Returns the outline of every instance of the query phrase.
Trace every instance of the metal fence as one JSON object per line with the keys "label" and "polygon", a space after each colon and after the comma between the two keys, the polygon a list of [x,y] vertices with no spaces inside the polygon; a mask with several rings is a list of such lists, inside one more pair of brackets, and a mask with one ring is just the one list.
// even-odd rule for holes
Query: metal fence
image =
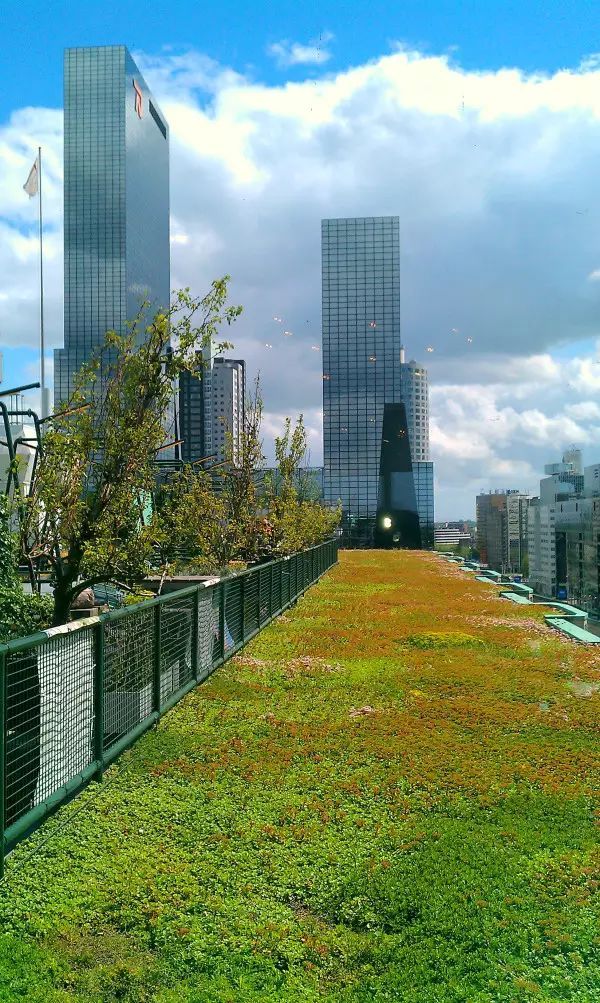
{"label": "metal fence", "polygon": [[337,561],[338,540],[331,540],[300,553],[262,565],[214,584],[189,587],[132,607],[115,610],[90,620],[0,644],[0,825],[4,834],[0,864],[3,869],[5,855],[41,824],[46,817],[77,794],[93,779],[100,779],[104,770],[182,697],[211,674],[274,617],[281,613]]}

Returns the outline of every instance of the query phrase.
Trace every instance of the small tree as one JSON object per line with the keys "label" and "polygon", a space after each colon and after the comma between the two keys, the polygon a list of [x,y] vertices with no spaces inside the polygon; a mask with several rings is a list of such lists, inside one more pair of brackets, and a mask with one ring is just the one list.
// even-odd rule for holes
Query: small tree
{"label": "small tree", "polygon": [[157,495],[157,504],[152,523],[152,536],[164,577],[177,571],[183,567],[197,566],[205,573],[215,572],[223,567],[230,558],[232,547],[232,528],[227,518],[224,501],[214,492],[210,474],[187,464],[181,471],[175,472],[169,482],[161,487]]}
{"label": "small tree", "polygon": [[174,381],[183,370],[195,371],[202,363],[202,348],[214,339],[221,323],[231,324],[242,309],[226,305],[228,277],[214,281],[206,297],[194,299],[187,289],[177,293],[170,309],[156,314],[149,326],[144,326],[146,303],[125,335],[108,332],[104,349],[80,372],[66,413],[54,417],[46,436],[29,497],[21,500],[21,548],[26,559],[44,558],[51,566],[55,580],[53,624],[65,623],[75,596],[88,586],[115,579],[132,583],[144,577],[153,542],[153,530],[141,519],[142,497],[154,487],[154,459],[165,443],[165,419],[172,401]]}
{"label": "small tree", "polygon": [[234,442],[231,432],[227,436],[227,460],[218,473],[217,490],[224,505],[226,517],[231,528],[228,560],[254,561],[263,555],[268,544],[266,540],[264,520],[261,516],[259,494],[257,484],[261,464],[264,459],[262,448],[261,431],[263,405],[258,376],[252,393],[245,402],[243,427],[239,442]]}
{"label": "small tree", "polygon": [[277,472],[266,484],[269,519],[273,529],[273,544],[276,552],[288,554],[315,544],[331,536],[340,520],[341,514],[338,510],[330,510],[317,501],[306,496],[302,464],[307,452],[307,438],[302,413],[292,428],[291,418],[286,418],[283,434],[275,439],[275,451],[277,463]]}

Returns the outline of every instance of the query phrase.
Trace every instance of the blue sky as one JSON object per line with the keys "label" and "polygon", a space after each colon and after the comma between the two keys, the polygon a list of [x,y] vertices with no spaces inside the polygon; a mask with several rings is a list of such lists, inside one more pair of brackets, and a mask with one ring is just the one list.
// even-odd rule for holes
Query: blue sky
{"label": "blue sky", "polygon": [[321,461],[320,220],[323,216],[395,214],[401,218],[402,331],[407,351],[430,370],[432,455],[436,465],[438,518],[472,517],[475,493],[485,486],[535,490],[544,466],[573,441],[583,447],[585,462],[600,461],[600,58],[600,4],[590,2],[498,3],[488,2],[322,3],[221,3],[211,6],[178,2],[68,3],[5,0],[1,15],[3,61],[0,73],[0,349],[4,352],[5,386],[36,379],[38,326],[36,207],[21,190],[39,142],[44,148],[46,319],[49,368],[52,348],[62,344],[62,49],[74,45],[125,43],[134,54],[170,125],[172,282],[203,293],[214,276],[232,273],[232,300],[245,306],[232,338],[251,375],[260,370],[266,407],[265,439],[280,430],[285,414],[305,413],[314,463]]}
{"label": "blue sky", "polygon": [[[435,55],[447,51],[466,69],[476,70],[515,66],[529,72],[575,67],[600,44],[600,4],[591,0],[557,0],[496,2],[492,0],[426,0],[335,2],[328,0],[273,0],[267,3],[227,0],[212,4],[175,0],[170,3],[136,0],[112,4],[101,0],[75,2],[4,0],[1,19],[3,52],[0,94],[0,119],[24,104],[58,106],[62,93],[62,48],[75,45],[126,43],[130,49],[158,52],[162,46],[192,47],[231,67],[271,82],[282,76],[264,50],[281,39],[315,41],[326,31],[335,35],[328,46],[332,54],[326,70],[337,71],[386,53],[397,41]],[[300,66],[288,74],[289,78],[305,78],[305,68]]]}

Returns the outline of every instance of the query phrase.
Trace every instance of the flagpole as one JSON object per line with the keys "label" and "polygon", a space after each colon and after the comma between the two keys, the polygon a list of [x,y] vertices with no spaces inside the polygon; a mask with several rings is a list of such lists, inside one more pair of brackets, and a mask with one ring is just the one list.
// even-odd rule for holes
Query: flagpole
{"label": "flagpole", "polygon": [[45,345],[44,322],[44,300],[43,277],[43,224],[42,201],[42,151],[41,146],[38,149],[38,169],[39,221],[39,242],[40,264],[40,372],[41,394],[41,405],[42,417],[48,417],[49,409],[48,393],[45,381]]}

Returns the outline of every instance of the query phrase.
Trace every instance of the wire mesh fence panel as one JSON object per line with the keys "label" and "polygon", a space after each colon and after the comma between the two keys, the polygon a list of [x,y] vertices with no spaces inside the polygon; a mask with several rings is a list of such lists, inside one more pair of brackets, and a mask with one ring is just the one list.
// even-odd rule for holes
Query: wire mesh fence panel
{"label": "wire mesh fence panel", "polygon": [[203,588],[198,590],[197,621],[197,663],[196,676],[199,681],[206,678],[212,671],[214,660],[214,646],[219,634],[218,589]]}
{"label": "wire mesh fence panel", "polygon": [[154,643],[154,625],[153,608],[146,609],[140,608],[121,618],[106,621],[104,651],[105,664],[104,675],[104,747],[107,751],[116,741],[124,736],[152,712],[152,690]]}
{"label": "wire mesh fence panel", "polygon": [[291,570],[292,566],[290,557],[283,561],[281,568],[281,608],[283,608],[289,604],[293,593],[292,591]]}
{"label": "wire mesh fence panel", "polygon": [[332,541],[303,554],[293,555],[185,596],[171,595],[149,605],[107,614],[98,623],[62,629],[46,638],[25,639],[0,646],[0,668],[4,665],[4,766],[4,800],[5,830],[20,822],[9,835],[7,846],[15,845],[40,819],[101,770],[104,761],[115,743],[133,742],[139,733],[138,726],[195,677],[201,681],[251,634],[284,608],[337,560],[338,541]]}
{"label": "wire mesh fence panel", "polygon": [[265,624],[269,619],[271,615],[271,584],[273,565],[269,564],[259,569],[258,573],[259,595],[259,621],[260,625]]}
{"label": "wire mesh fence panel", "polygon": [[224,597],[224,585],[222,584],[209,590],[212,597],[212,629],[213,637],[212,660],[212,665],[216,666],[219,662],[225,650],[227,640],[225,636]]}
{"label": "wire mesh fence panel", "polygon": [[272,566],[271,579],[271,613],[275,614],[281,609],[283,604],[282,593],[282,562],[280,561]]}
{"label": "wire mesh fence panel", "polygon": [[33,807],[46,799],[79,773],[92,761],[94,632],[89,628],[57,636],[44,644],[8,656],[6,662],[6,722],[5,811],[7,827]]}
{"label": "wire mesh fence panel", "polygon": [[160,701],[161,705],[176,691],[192,679],[192,622],[194,614],[194,597],[178,598],[176,594],[161,605],[161,643],[160,660],[161,668],[160,691]]}
{"label": "wire mesh fence panel", "polygon": [[258,629],[259,625],[259,593],[258,570],[255,570],[244,576],[243,604],[243,615],[244,639]]}
{"label": "wire mesh fence panel", "polygon": [[237,647],[243,641],[243,579],[239,577],[227,581],[225,588],[225,614],[224,625],[225,635],[224,639],[225,653],[231,648]]}

